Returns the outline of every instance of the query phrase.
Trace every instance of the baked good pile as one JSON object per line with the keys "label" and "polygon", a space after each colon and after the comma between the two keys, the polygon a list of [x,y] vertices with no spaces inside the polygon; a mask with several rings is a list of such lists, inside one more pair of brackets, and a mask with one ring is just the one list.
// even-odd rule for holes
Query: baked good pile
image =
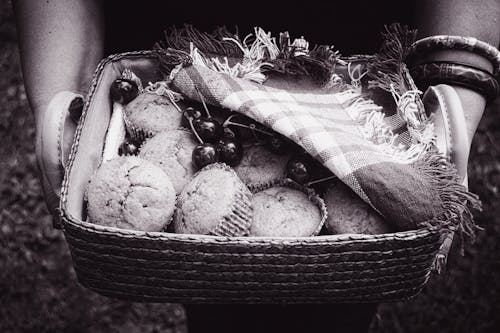
{"label": "baked good pile", "polygon": [[139,79],[127,69],[120,78],[114,81],[110,89],[113,111],[105,143],[102,163],[91,179],[86,192],[88,220],[92,223],[112,227],[142,231],[226,236],[281,237],[307,237],[325,234],[370,234],[387,233],[398,231],[334,175],[292,141],[246,116],[228,110],[210,107],[203,103],[185,100],[173,91],[162,89],[161,82],[143,88]]}

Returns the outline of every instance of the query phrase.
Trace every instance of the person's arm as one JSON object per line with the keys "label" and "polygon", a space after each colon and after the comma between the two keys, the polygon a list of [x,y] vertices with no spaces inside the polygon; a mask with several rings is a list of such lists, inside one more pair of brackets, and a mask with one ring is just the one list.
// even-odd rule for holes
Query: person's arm
{"label": "person's arm", "polygon": [[92,75],[103,54],[103,21],[100,1],[94,0],[50,0],[46,1],[20,0],[13,0],[13,5],[16,18],[24,80],[28,98],[38,125],[50,100],[58,91],[71,91],[79,93],[84,93],[88,87]]}
{"label": "person's arm", "polygon": [[[500,41],[500,1],[496,0],[418,0],[416,12],[417,16],[417,26],[420,38],[435,35],[454,35],[475,37],[498,48]],[[465,114],[469,143],[473,136],[484,111],[486,103],[485,98],[477,92],[458,86],[454,86],[459,95],[462,102]],[[490,62],[482,57],[466,51],[444,50],[429,53],[426,60],[455,61],[469,63],[489,70],[493,68]]]}
{"label": "person's arm", "polygon": [[57,210],[65,160],[70,149],[76,125],[69,116],[69,107],[75,97],[85,94],[89,87],[92,76],[98,63],[103,55],[104,24],[100,0],[12,0],[16,19],[25,88],[35,118],[36,132],[35,148],[42,186],[49,211],[54,215],[56,226],[59,214]]}

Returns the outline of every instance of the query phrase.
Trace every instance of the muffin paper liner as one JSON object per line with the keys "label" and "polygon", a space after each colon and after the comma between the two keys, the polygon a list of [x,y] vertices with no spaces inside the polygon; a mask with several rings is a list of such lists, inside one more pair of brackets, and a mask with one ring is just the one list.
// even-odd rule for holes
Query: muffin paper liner
{"label": "muffin paper liner", "polygon": [[256,193],[268,188],[275,186],[277,185],[275,184],[279,184],[286,180],[285,175],[283,175],[283,177],[272,180],[266,182],[262,182],[253,184],[246,184],[249,189],[252,193]]}
{"label": "muffin paper liner", "polygon": [[314,231],[310,236],[317,236],[321,231],[325,223],[328,216],[327,208],[325,203],[323,199],[318,195],[317,195],[313,189],[299,184],[288,178],[276,181],[266,187],[262,186],[259,191],[252,192],[254,194],[269,188],[276,187],[288,187],[302,192],[307,195],[308,199],[319,208],[320,212],[321,219],[318,225]]}
{"label": "muffin paper liner", "polygon": [[[241,180],[237,176],[233,169],[223,163],[215,163],[206,166],[197,172],[193,177],[194,178],[201,172],[206,170],[219,169],[232,173],[238,182],[237,192],[234,197],[233,201],[220,221],[208,234],[218,236],[246,236],[248,234],[253,217],[253,209],[251,203],[251,198],[252,194]],[[179,210],[177,209],[175,213],[175,219],[184,219],[184,216],[179,215]],[[177,202],[176,206],[179,207]]]}
{"label": "muffin paper liner", "polygon": [[[161,231],[161,232],[172,233],[175,231],[171,230],[173,226],[173,222],[175,218],[176,211],[174,208],[174,212],[168,221],[164,226]],[[176,199],[177,201],[177,196]]]}
{"label": "muffin paper liner", "polygon": [[248,234],[253,217],[253,209],[251,203],[251,198],[252,194],[243,182],[239,178],[231,167],[223,163],[216,163],[208,165],[201,170],[208,170],[217,168],[228,171],[234,175],[239,182],[239,187],[229,211],[220,222],[209,234],[220,236],[246,236]]}

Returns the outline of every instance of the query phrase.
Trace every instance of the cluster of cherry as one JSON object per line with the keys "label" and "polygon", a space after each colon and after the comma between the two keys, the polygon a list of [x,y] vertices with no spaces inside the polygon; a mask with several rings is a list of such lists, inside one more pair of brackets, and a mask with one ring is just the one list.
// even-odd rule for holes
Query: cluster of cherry
{"label": "cluster of cherry", "polygon": [[[308,154],[301,147],[282,135],[256,122],[250,118],[238,113],[232,113],[221,122],[212,116],[206,105],[203,101],[203,112],[197,108],[187,107],[183,112],[182,126],[190,128],[199,143],[194,149],[192,155],[193,164],[199,169],[216,162],[222,162],[234,167],[239,164],[243,157],[244,151],[243,143],[247,138],[252,138],[259,143],[263,143],[268,150],[279,155],[288,154],[292,156],[286,165],[286,172],[288,177],[300,184],[311,185],[335,178],[332,173]],[[137,84],[133,80],[123,79],[116,79],[110,89],[110,94],[113,101],[123,104],[127,104],[138,95],[139,91]],[[122,145],[120,154],[126,154],[135,155],[138,150],[138,144],[127,140]]]}

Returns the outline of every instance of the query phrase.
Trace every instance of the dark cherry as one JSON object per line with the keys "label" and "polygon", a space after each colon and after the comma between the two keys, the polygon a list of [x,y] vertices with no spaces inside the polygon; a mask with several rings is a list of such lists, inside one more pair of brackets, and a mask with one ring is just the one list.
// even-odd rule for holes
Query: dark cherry
{"label": "dark cherry", "polygon": [[216,119],[207,117],[201,117],[193,120],[193,126],[195,130],[201,139],[206,142],[210,142],[215,143],[219,141],[223,136],[223,128],[219,122]]}
{"label": "dark cherry", "polygon": [[119,155],[136,155],[138,152],[138,147],[134,143],[125,141],[126,142],[123,142],[119,148]]}
{"label": "dark cherry", "polygon": [[134,81],[126,79],[116,79],[112,84],[110,88],[110,94],[113,101],[122,104],[127,104],[137,96],[139,92],[138,86]]}
{"label": "dark cherry", "polygon": [[217,149],[219,153],[219,161],[227,164],[230,166],[235,166],[241,162],[243,155],[243,147],[239,141],[233,138],[222,138],[217,145]]}
{"label": "dark cherry", "polygon": [[185,115],[188,117],[192,117],[193,119],[197,119],[201,117],[202,115],[201,111],[192,107],[187,107],[185,111]]}
{"label": "dark cherry", "polygon": [[312,168],[310,161],[305,154],[300,154],[292,157],[288,162],[286,167],[287,175],[289,178],[300,184],[304,184],[308,182],[311,178]]}
{"label": "dark cherry", "polygon": [[288,153],[293,149],[293,142],[286,138],[282,136],[277,134],[277,135],[271,137],[266,140],[266,145],[265,145],[267,149],[276,154],[281,155]]}
{"label": "dark cherry", "polygon": [[224,127],[223,128],[223,137],[226,138],[234,139],[240,141],[241,141],[241,134],[240,129],[234,126],[232,127],[226,127],[228,126]]}
{"label": "dark cherry", "polygon": [[69,114],[72,121],[76,124],[78,124],[80,117],[81,117],[84,105],[84,101],[82,97],[75,97],[71,102],[68,108]]}
{"label": "dark cherry", "polygon": [[210,143],[201,143],[196,146],[193,150],[192,155],[192,160],[195,166],[200,169],[207,165],[217,162],[218,160],[219,153],[216,146]]}
{"label": "dark cherry", "polygon": [[200,118],[202,114],[201,113],[199,110],[192,107],[188,107],[184,110],[183,115],[183,116],[181,120],[181,126],[188,128],[190,127],[189,123],[189,119],[196,119]]}

